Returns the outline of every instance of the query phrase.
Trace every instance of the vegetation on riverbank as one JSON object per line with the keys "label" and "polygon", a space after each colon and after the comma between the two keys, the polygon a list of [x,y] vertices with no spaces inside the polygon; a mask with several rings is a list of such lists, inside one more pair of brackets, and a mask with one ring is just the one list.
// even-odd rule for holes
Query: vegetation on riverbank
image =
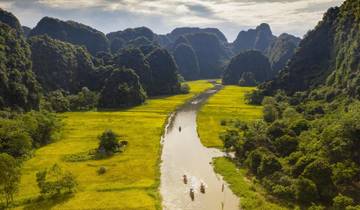
{"label": "vegetation on riverbank", "polygon": [[211,147],[221,147],[224,145],[218,135],[226,130],[226,124],[229,119],[246,121],[261,118],[262,109],[261,106],[257,106],[249,105],[245,103],[245,94],[255,89],[250,87],[226,86],[216,94],[210,98],[206,104],[202,107],[198,114],[197,119],[198,131],[201,141],[204,146]]}
{"label": "vegetation on riverbank", "polygon": [[[39,149],[35,152],[34,157],[23,164],[20,188],[15,202],[19,208],[38,209],[50,208],[61,209],[90,208],[117,208],[121,206],[122,209],[160,209],[160,196],[158,191],[159,181],[159,161],[161,148],[160,143],[160,137],[163,131],[163,127],[168,115],[177,107],[195,95],[213,86],[205,81],[188,82],[192,91],[188,94],[166,97],[148,100],[145,105],[138,106],[130,109],[115,111],[83,112],[70,112],[59,115],[63,118],[64,126],[64,134],[60,140]],[[77,192],[72,195],[68,195],[55,199],[39,199],[40,194],[36,181],[36,172],[56,163],[71,174],[73,174],[78,182]],[[106,129],[111,129],[129,143],[123,152],[102,160],[82,159],[82,157],[98,147],[98,136]],[[76,161],[68,160],[69,155],[81,157]]]}
{"label": "vegetation on riverbank", "polygon": [[239,195],[241,208],[245,210],[249,209],[254,210],[282,210],[287,209],[274,202],[271,202],[269,198],[266,197],[266,193],[259,184],[256,184],[253,179],[247,177],[247,169],[242,168],[238,168],[232,161],[226,158],[216,158],[214,161],[215,171],[223,176],[225,181],[229,184],[231,189],[238,197]]}
{"label": "vegetation on riverbank", "polygon": [[[226,131],[230,126],[239,121],[249,122],[258,119],[262,117],[262,106],[246,105],[245,94],[250,92],[255,89],[251,87],[225,86],[223,89],[209,99],[207,103],[202,107],[198,114],[197,122],[199,135],[203,144],[208,147],[216,147],[223,148],[223,142],[220,138],[220,134]],[[216,158],[214,161],[214,167],[215,171],[223,176],[225,180],[230,186],[231,189],[241,200],[240,204],[242,209],[246,210],[247,209],[263,209],[261,210],[272,209],[276,210],[287,209],[272,201],[265,195],[265,191],[257,184],[254,181],[247,178],[248,170],[243,168],[239,168],[231,161],[225,158]]]}

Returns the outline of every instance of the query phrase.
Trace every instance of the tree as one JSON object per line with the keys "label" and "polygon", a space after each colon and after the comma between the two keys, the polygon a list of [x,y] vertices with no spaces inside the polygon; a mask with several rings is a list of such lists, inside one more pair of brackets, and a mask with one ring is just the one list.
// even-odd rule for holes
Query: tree
{"label": "tree", "polygon": [[23,128],[20,121],[7,119],[1,119],[0,117],[0,153],[6,153],[14,157],[23,157],[31,151],[32,140],[30,136],[27,131]]}
{"label": "tree", "polygon": [[9,205],[13,200],[14,195],[17,191],[20,180],[20,170],[16,161],[13,157],[5,153],[0,153],[0,191],[1,195],[5,200],[5,206],[8,207]]}
{"label": "tree", "polygon": [[50,111],[59,112],[65,112],[70,110],[70,103],[68,98],[64,95],[63,91],[59,90],[57,90],[55,91],[49,92],[46,97],[47,101],[49,104],[49,109]]}
{"label": "tree", "polygon": [[77,182],[75,178],[72,173],[67,171],[63,171],[59,165],[55,164],[49,169],[45,169],[37,172],[36,174],[36,178],[38,186],[40,190],[41,195],[46,196],[44,195],[55,196],[59,196],[63,193],[70,193],[74,192],[77,186]]}
{"label": "tree", "polygon": [[270,123],[275,121],[278,117],[278,112],[275,106],[270,104],[266,104],[265,106],[264,104],[263,111],[263,117],[265,121]]}
{"label": "tree", "polygon": [[295,192],[296,198],[300,203],[305,204],[309,204],[312,202],[313,202],[317,201],[318,197],[317,189],[315,183],[314,184],[311,180],[301,177],[297,180],[297,181],[295,185]]}
{"label": "tree", "polygon": [[330,166],[328,162],[319,158],[305,167],[303,174],[302,175],[307,178],[313,181],[316,185],[320,198],[321,199],[326,202],[331,201],[332,199],[335,195],[336,190],[331,178],[332,174],[332,171]]}
{"label": "tree", "polygon": [[111,153],[118,152],[121,146],[119,143],[118,135],[111,130],[106,130],[98,137],[99,141],[99,144],[98,151],[103,151],[107,153]]}
{"label": "tree", "polygon": [[274,143],[275,146],[278,153],[282,156],[287,156],[289,155],[297,149],[298,143],[297,139],[288,135],[285,135],[281,137],[276,139]]}

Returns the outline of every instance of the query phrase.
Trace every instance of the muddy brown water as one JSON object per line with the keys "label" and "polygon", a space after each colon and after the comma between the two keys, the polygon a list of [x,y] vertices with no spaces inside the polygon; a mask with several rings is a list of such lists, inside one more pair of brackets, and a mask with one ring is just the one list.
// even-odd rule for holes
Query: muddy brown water
{"label": "muddy brown water", "polygon": [[[163,148],[162,153],[161,176],[161,182],[160,189],[162,196],[164,210],[239,210],[239,198],[235,196],[223,180],[221,176],[216,174],[211,163],[214,157],[224,156],[224,153],[217,149],[212,149],[204,147],[201,143],[197,131],[196,116],[197,112],[210,96],[214,94],[221,89],[221,85],[215,85],[213,89],[208,90],[191,100],[178,109],[170,118],[162,140]],[[201,183],[205,183],[205,194],[201,193],[200,189]],[[190,195],[190,188],[195,190],[193,201]],[[188,183],[186,185],[183,180],[183,175],[187,176]]]}

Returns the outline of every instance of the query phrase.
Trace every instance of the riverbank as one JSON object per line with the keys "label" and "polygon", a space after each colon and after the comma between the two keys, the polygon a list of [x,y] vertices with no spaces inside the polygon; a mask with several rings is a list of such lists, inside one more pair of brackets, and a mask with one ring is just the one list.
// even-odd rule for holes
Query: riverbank
{"label": "riverbank", "polygon": [[[198,136],[196,122],[197,112],[205,101],[219,90],[222,86],[215,86],[215,87],[200,94],[178,109],[169,122],[163,140],[163,145],[161,171],[161,184],[160,188],[163,201],[163,210],[217,210],[221,209],[232,210],[238,210],[239,200],[237,196],[231,191],[227,185],[214,171],[213,167],[210,163],[214,157],[220,157],[224,155],[220,150],[207,148],[202,145]],[[201,185],[205,186],[202,193]],[[183,180],[184,174],[187,181]]]}
{"label": "riverbank", "polygon": [[[19,192],[16,196],[16,203],[19,204],[18,208],[31,209],[77,209],[81,208],[88,209],[145,209],[149,210],[156,209],[161,209],[161,199],[158,191],[160,176],[159,170],[161,146],[160,140],[167,117],[172,112],[179,106],[201,92],[213,86],[206,81],[188,82],[192,90],[189,94],[150,99],[143,105],[125,110],[100,112],[77,112],[65,113],[61,115],[65,124],[63,138],[56,142],[39,149],[35,153],[33,158],[25,162],[22,169],[22,174]],[[38,200],[39,193],[35,175],[37,171],[51,166],[56,163],[74,174],[79,184],[77,192],[72,196],[54,200]],[[97,147],[98,143],[97,136],[107,129],[111,129],[122,136],[120,137],[129,142],[125,151],[110,158],[101,160],[89,160],[74,162],[65,161],[69,155],[85,153]],[[98,175],[97,171],[102,165],[108,169],[104,175]]]}
{"label": "riverbank", "polygon": [[[245,94],[255,89],[250,87],[226,86],[223,89],[209,99],[199,112],[197,119],[198,131],[202,144],[208,147],[213,147],[222,148],[223,146],[221,139],[219,138],[219,134],[227,129],[227,122],[230,120],[239,120],[247,122],[262,118],[262,107],[249,105],[245,103]],[[250,177],[246,177],[248,173],[247,169],[239,168],[230,160],[224,157],[214,158],[214,170],[223,177],[225,181],[229,184],[230,189],[240,198],[240,205],[242,210],[283,210],[287,208],[278,205],[276,201],[271,199],[256,181]]]}

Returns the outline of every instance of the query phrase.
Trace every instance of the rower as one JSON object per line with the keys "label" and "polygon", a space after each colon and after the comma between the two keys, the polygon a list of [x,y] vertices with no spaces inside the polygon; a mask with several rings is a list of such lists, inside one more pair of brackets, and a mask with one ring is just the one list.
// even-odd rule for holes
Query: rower
{"label": "rower", "polygon": [[179,132],[181,132],[181,126],[179,126]]}
{"label": "rower", "polygon": [[205,186],[203,182],[201,182],[200,188],[200,192],[204,194],[205,194]]}
{"label": "rower", "polygon": [[183,178],[184,185],[185,184],[187,184],[188,180],[187,181],[187,177],[184,173]]}
{"label": "rower", "polygon": [[192,201],[194,201],[195,197],[195,193],[193,188],[190,188],[190,196]]}

